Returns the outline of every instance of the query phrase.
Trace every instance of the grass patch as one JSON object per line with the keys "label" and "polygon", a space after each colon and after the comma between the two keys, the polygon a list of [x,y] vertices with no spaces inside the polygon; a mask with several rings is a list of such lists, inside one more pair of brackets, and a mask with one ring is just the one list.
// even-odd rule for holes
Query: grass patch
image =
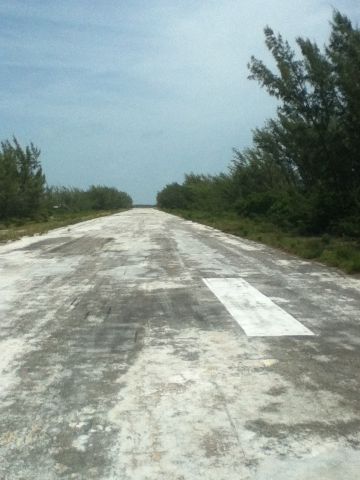
{"label": "grass patch", "polygon": [[280,229],[273,224],[262,220],[245,218],[241,218],[234,213],[214,214],[200,211],[170,210],[168,212],[189,220],[195,221],[218,229],[228,233],[266,244],[273,247],[278,248],[305,259],[311,259],[319,261],[327,265],[339,268],[347,273],[360,273],[360,239],[331,236],[327,234],[320,236],[300,236]]}
{"label": "grass patch", "polygon": [[9,241],[13,241],[25,236],[30,236],[38,234],[43,234],[53,229],[89,220],[116,213],[123,210],[115,210],[113,211],[98,211],[76,212],[64,212],[56,213],[45,220],[36,221],[32,220],[23,220],[17,219],[0,223],[0,243],[4,243]]}

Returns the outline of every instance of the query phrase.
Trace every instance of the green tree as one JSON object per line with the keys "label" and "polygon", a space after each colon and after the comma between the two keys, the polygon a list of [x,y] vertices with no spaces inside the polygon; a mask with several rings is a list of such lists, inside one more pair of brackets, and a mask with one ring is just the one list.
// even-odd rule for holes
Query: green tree
{"label": "green tree", "polygon": [[188,188],[175,182],[167,185],[157,194],[157,204],[160,208],[173,209],[188,209],[191,203],[191,194]]}
{"label": "green tree", "polygon": [[98,186],[93,185],[88,190],[87,194],[90,200],[91,208],[97,210],[99,210],[129,208],[132,206],[132,199],[127,193],[119,191],[115,188],[103,186],[98,185]]}
{"label": "green tree", "polygon": [[[252,56],[249,66],[251,73],[250,78],[258,81],[273,96],[279,100],[277,119],[271,121],[263,132],[254,136],[255,147],[263,157],[269,155],[283,165],[283,171],[299,177],[299,187],[311,201],[313,208],[313,226],[323,229],[342,218],[350,212],[354,212],[358,209],[360,172],[359,163],[360,115],[359,110],[360,88],[358,80],[360,71],[360,33],[345,16],[335,11],[329,46],[322,53],[316,44],[307,39],[298,38],[297,42],[303,58],[297,59],[294,51],[280,35],[276,35],[268,26],[265,30],[266,44],[273,56],[277,67],[275,74],[259,60]],[[263,142],[266,132],[271,142]]]}
{"label": "green tree", "polygon": [[75,212],[93,210],[106,210],[128,208],[132,207],[132,199],[127,193],[117,190],[116,188],[103,186],[97,186],[93,185],[87,190],[83,190],[78,188],[56,187],[49,188],[47,192],[47,201],[49,208],[64,211]]}
{"label": "green tree", "polygon": [[39,158],[41,151],[32,144],[23,148],[14,136],[12,143],[7,140],[1,143],[0,158],[0,218],[17,217],[30,217],[38,215],[43,207],[45,188],[45,175],[43,174]]}

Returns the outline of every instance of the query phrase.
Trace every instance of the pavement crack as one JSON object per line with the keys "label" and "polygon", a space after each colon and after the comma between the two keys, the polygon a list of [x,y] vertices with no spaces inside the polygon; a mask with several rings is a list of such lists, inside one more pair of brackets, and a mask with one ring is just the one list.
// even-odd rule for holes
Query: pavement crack
{"label": "pavement crack", "polygon": [[236,438],[239,449],[240,449],[244,459],[245,461],[247,457],[244,450],[242,446],[239,434],[235,424],[230,413],[227,403],[226,398],[223,391],[217,382],[213,380],[212,383],[217,391],[222,401],[225,411],[227,417],[231,426],[233,432]]}

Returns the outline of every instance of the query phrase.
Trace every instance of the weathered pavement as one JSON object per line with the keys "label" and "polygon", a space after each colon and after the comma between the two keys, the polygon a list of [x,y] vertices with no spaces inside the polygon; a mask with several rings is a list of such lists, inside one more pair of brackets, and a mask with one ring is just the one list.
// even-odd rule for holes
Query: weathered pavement
{"label": "weathered pavement", "polygon": [[258,479],[265,480],[358,479],[360,474],[360,281],[313,263],[299,260],[254,243],[153,210],[138,209],[53,231],[41,237],[25,239],[0,247],[0,479],[41,479],[227,480]]}

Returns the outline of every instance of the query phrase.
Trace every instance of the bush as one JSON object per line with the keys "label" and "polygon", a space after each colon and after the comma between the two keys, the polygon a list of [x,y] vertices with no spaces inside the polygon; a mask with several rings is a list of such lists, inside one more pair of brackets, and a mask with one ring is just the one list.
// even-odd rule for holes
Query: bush
{"label": "bush", "polygon": [[47,190],[47,202],[49,211],[54,211],[63,213],[68,212],[77,212],[93,210],[107,210],[129,208],[132,206],[132,199],[127,193],[120,191],[115,188],[103,186],[92,186],[87,190],[83,190],[76,188],[56,187],[52,187]]}
{"label": "bush", "polygon": [[191,195],[188,188],[175,182],[176,183],[169,184],[164,187],[164,189],[157,194],[157,204],[160,208],[171,209],[185,209],[189,208],[190,200]]}
{"label": "bush", "polygon": [[304,233],[308,230],[309,220],[311,217],[311,205],[306,197],[296,192],[292,192],[290,193],[279,193],[270,208],[268,213],[268,217],[271,222],[280,227],[287,230],[294,230],[300,233]]}
{"label": "bush", "polygon": [[337,223],[333,225],[332,229],[334,233],[348,236],[360,238],[360,216],[350,216],[338,221]]}
{"label": "bush", "polygon": [[261,193],[255,193],[251,194],[246,197],[241,199],[236,202],[235,207],[236,210],[239,215],[251,217],[260,216],[266,215],[276,200],[276,196],[271,192],[263,192]]}
{"label": "bush", "polygon": [[4,219],[12,217],[25,218],[33,218],[43,212],[44,205],[45,183],[45,177],[42,170],[39,158],[41,152],[32,143],[24,148],[19,143],[14,136],[12,142],[7,140],[1,143],[0,156],[0,218]]}

